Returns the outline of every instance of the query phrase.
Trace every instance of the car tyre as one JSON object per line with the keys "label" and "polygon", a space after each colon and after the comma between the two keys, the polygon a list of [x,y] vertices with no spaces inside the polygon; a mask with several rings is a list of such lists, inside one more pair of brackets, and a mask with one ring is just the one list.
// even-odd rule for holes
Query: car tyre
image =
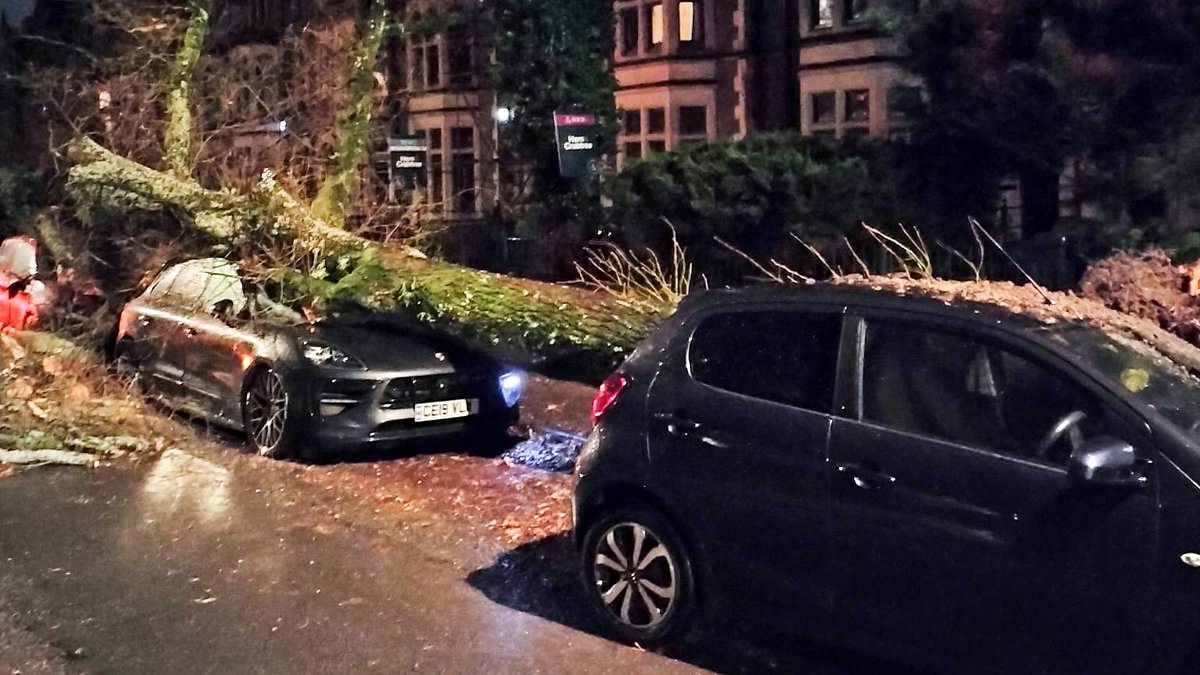
{"label": "car tyre", "polygon": [[300,419],[296,396],[290,391],[284,378],[276,371],[268,367],[260,367],[252,370],[247,377],[242,396],[243,425],[249,444],[259,455],[275,459],[285,459],[296,455],[298,435],[297,429]]}
{"label": "car tyre", "polygon": [[694,627],[697,601],[692,561],[687,548],[671,523],[656,510],[636,504],[620,508],[592,523],[587,529],[583,539],[582,574],[588,601],[607,631],[620,640],[646,647],[655,647],[678,640]]}

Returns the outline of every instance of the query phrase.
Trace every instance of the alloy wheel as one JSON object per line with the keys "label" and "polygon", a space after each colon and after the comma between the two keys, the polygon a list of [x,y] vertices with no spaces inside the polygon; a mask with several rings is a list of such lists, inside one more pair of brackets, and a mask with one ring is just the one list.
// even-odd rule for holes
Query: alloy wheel
{"label": "alloy wheel", "polygon": [[622,522],[612,526],[597,540],[594,550],[592,575],[596,592],[601,602],[612,616],[626,626],[639,630],[646,630],[654,627],[666,619],[676,605],[677,566],[670,550],[657,534],[644,525],[633,522]]}
{"label": "alloy wheel", "polygon": [[245,405],[248,435],[261,455],[270,455],[278,449],[283,440],[288,410],[288,395],[281,377],[272,370],[266,370],[256,376],[247,391]]}

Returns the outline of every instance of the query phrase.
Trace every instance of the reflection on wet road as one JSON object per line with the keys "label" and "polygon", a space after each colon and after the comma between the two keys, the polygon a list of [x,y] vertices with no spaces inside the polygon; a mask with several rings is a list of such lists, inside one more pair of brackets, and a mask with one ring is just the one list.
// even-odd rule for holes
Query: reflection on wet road
{"label": "reflection on wet road", "polygon": [[578,599],[564,539],[547,540],[493,559],[493,551],[464,537],[433,536],[421,531],[380,534],[342,519],[278,466],[264,461],[256,471],[232,470],[223,463],[172,450],[145,465],[93,471],[46,469],[0,480],[0,594],[26,616],[26,622],[43,641],[65,651],[84,650],[83,668],[96,673],[384,673],[421,671],[463,673],[695,672],[699,667],[728,672],[768,671],[843,674],[850,672],[825,656],[792,664],[742,647],[685,648],[673,658],[622,646],[593,635],[591,624],[578,615]]}

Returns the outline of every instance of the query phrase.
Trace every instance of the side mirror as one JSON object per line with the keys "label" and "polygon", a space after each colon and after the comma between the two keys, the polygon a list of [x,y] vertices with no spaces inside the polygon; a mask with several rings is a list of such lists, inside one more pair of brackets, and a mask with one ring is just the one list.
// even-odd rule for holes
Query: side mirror
{"label": "side mirror", "polygon": [[1073,483],[1103,486],[1139,486],[1146,483],[1147,477],[1139,471],[1140,463],[1134,448],[1129,444],[1113,437],[1099,436],[1084,443],[1071,454],[1068,464],[1068,475]]}

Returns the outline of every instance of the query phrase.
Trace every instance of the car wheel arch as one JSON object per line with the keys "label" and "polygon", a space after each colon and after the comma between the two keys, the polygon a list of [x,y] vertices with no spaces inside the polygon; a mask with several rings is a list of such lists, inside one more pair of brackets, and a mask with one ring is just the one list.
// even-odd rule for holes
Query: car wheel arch
{"label": "car wheel arch", "polygon": [[680,513],[644,486],[627,483],[612,483],[597,490],[579,509],[577,545],[582,549],[585,534],[589,528],[608,513],[624,507],[641,507],[651,509],[665,518],[681,540],[692,568],[693,588],[697,602],[702,611],[711,610],[705,590],[707,580],[712,578],[707,555],[699,540]]}

